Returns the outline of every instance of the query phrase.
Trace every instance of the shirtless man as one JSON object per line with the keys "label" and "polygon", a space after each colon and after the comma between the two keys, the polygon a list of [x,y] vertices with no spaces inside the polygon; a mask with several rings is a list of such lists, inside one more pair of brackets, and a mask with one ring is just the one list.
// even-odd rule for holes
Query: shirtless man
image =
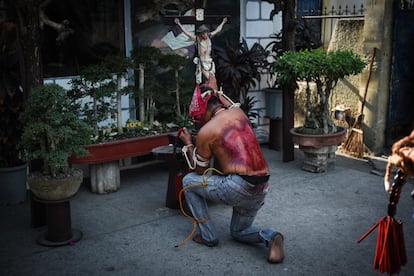
{"label": "shirtless man", "polygon": [[[217,86],[215,78],[215,65],[213,60],[211,57],[212,45],[211,38],[221,31],[224,25],[227,21],[227,18],[225,17],[215,30],[209,33],[209,29],[204,25],[200,26],[197,30],[197,36],[193,34],[186,30],[180,22],[178,18],[173,21],[180,27],[184,34],[188,36],[192,40],[197,43],[198,52],[199,56],[199,60],[195,61],[200,67],[202,73],[209,84],[213,89],[217,90]],[[199,83],[203,82],[200,79],[198,82]]]}
{"label": "shirtless man", "polygon": [[[202,126],[197,134],[195,146],[193,145],[191,133],[184,129],[178,136],[184,144],[183,153],[188,159],[188,165],[195,170],[187,174],[183,180],[186,201],[194,217],[197,221],[200,233],[192,238],[195,242],[210,246],[218,245],[218,235],[214,224],[209,216],[207,200],[233,206],[233,213],[230,228],[231,235],[236,240],[246,243],[262,243],[269,248],[268,261],[272,263],[280,263],[284,260],[283,235],[272,228],[260,229],[252,224],[258,211],[262,206],[268,190],[269,169],[249,120],[241,108],[234,104],[230,105],[228,100],[221,94],[212,92],[212,88],[207,88],[213,93],[204,92],[201,100],[195,105],[205,109],[202,115]],[[214,159],[214,168],[218,168],[222,174],[217,173],[203,177],[204,172],[208,169]],[[203,183],[203,178],[207,179],[205,187],[196,186],[185,188],[191,185]]]}

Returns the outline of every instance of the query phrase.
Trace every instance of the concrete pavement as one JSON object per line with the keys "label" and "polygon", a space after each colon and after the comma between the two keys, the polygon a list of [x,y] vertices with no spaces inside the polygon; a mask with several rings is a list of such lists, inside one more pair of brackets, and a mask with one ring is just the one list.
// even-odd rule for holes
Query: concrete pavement
{"label": "concrete pavement", "polygon": [[[59,247],[47,247],[36,244],[36,238],[45,231],[45,227],[32,228],[30,224],[30,201],[17,205],[0,207],[0,275],[304,275],[380,275],[372,266],[375,250],[377,230],[358,245],[357,240],[381,217],[386,215],[388,200],[383,188],[382,174],[385,163],[381,158],[368,162],[337,154],[336,170],[317,174],[300,170],[302,158],[300,151],[295,150],[295,161],[282,163],[281,152],[268,149],[267,145],[262,146],[271,169],[270,190],[265,204],[257,216],[256,223],[260,226],[272,226],[284,234],[286,258],[282,264],[272,265],[266,262],[267,251],[262,245],[244,245],[233,240],[228,232],[232,208],[211,203],[211,216],[220,232],[220,245],[210,248],[189,241],[179,248],[174,247],[192,231],[192,222],[181,214],[179,210],[165,207],[168,172],[165,163],[121,172],[121,190],[107,195],[92,194],[85,183],[71,203],[72,227],[82,231],[84,237],[76,244]],[[411,275],[414,270],[414,222],[412,218],[414,202],[409,195],[414,186],[410,180],[404,187],[397,209],[397,217],[403,221],[408,262],[399,275]]]}

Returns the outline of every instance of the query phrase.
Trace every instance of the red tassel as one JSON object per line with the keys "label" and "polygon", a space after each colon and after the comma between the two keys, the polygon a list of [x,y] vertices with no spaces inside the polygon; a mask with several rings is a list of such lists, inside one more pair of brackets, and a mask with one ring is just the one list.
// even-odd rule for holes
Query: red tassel
{"label": "red tassel", "polygon": [[403,223],[394,219],[394,216],[396,212],[396,205],[398,202],[402,187],[405,181],[403,173],[399,170],[394,178],[394,180],[388,206],[388,216],[383,217],[364,234],[358,241],[358,243],[365,239],[374,229],[378,227],[378,231],[375,255],[373,265],[375,269],[382,273],[385,272],[389,273],[390,275],[398,273],[401,271],[401,267],[405,265],[407,262],[405,243],[403,232]]}
{"label": "red tassel", "polygon": [[403,225],[401,221],[397,221],[392,217],[388,216],[380,219],[376,225],[378,225],[378,230],[377,241],[374,260],[374,269],[375,269],[382,273],[386,272],[390,274],[390,275],[399,273],[401,271],[401,267],[405,265],[407,261],[404,236],[403,233]]}

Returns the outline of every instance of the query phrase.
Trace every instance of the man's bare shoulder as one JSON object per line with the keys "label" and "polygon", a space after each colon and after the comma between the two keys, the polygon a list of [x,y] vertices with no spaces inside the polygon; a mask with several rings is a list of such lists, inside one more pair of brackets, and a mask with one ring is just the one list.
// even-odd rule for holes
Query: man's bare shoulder
{"label": "man's bare shoulder", "polygon": [[210,121],[204,125],[198,132],[197,137],[204,138],[213,136],[217,132],[218,126],[215,122]]}

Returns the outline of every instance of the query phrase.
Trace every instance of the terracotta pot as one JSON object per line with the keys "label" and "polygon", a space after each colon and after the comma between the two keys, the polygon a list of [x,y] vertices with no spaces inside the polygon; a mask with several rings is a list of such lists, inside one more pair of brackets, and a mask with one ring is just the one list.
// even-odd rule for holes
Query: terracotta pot
{"label": "terracotta pot", "polygon": [[76,164],[96,164],[108,162],[126,158],[130,157],[146,155],[147,154],[151,154],[151,150],[156,147],[169,144],[168,134],[161,134],[163,135],[158,135],[141,137],[128,139],[124,139],[116,141],[98,144],[94,144],[85,146],[85,148],[89,151],[90,155],[80,158],[72,157],[70,160],[71,163]]}
{"label": "terracotta pot", "polygon": [[328,134],[306,134],[298,133],[296,128],[291,129],[290,132],[294,143],[299,145],[300,150],[304,153],[304,160],[302,166],[302,170],[318,173],[327,171],[335,168],[336,158],[336,151],[338,146],[342,143],[345,138],[346,133],[346,129],[342,127],[338,127],[338,131],[336,133]]}
{"label": "terracotta pot", "polygon": [[289,130],[292,136],[293,143],[303,146],[316,148],[320,148],[325,146],[340,145],[344,141],[346,134],[346,129],[342,127],[337,127],[338,131],[334,133],[328,134],[303,134],[296,131],[300,128],[293,128]]}
{"label": "terracotta pot", "polygon": [[50,176],[38,175],[29,175],[28,179],[28,183],[31,191],[38,199],[49,201],[56,201],[68,199],[76,194],[83,180],[83,171],[79,169],[73,169],[71,175],[63,178],[51,178]]}

